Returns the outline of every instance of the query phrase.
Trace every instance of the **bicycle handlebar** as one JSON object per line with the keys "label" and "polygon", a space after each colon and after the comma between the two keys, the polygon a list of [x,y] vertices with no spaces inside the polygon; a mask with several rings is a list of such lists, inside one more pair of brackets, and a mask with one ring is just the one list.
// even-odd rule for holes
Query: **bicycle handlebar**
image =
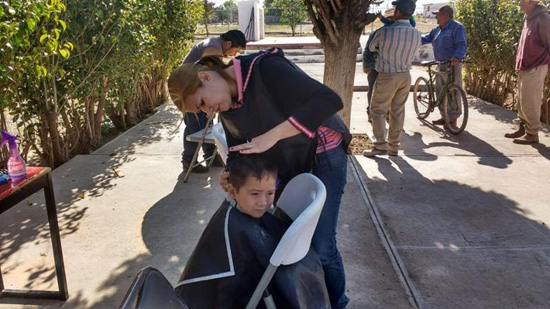
{"label": "bicycle handlebar", "polygon": [[[443,61],[429,60],[431,61],[423,61],[419,64],[422,66],[427,66],[429,67],[433,65],[438,65],[447,64],[451,63],[451,60]],[[467,60],[460,60],[461,63],[471,63],[471,61]]]}

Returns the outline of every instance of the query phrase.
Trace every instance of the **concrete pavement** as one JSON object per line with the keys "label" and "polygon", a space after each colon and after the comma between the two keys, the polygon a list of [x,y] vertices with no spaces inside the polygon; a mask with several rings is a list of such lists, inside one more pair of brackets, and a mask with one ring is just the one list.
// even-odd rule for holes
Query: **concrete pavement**
{"label": "concrete pavement", "polygon": [[[388,239],[394,256],[417,304],[422,308],[542,308],[550,304],[547,281],[550,277],[550,197],[546,192],[550,185],[547,175],[550,170],[550,140],[547,126],[540,136],[541,144],[533,146],[516,145],[502,135],[511,130],[514,113],[471,97],[469,122],[465,132],[457,136],[449,135],[440,128],[415,119],[411,97],[407,105],[407,115],[401,155],[395,158],[382,157],[374,159],[355,157],[371,204],[383,224],[383,235]],[[438,119],[438,115],[433,115],[428,120]]]}
{"label": "concrete pavement", "polygon": [[[545,307],[550,301],[547,285],[550,274],[550,197],[545,191],[549,187],[550,155],[548,129],[541,135],[541,144],[534,146],[515,145],[501,135],[510,129],[514,113],[473,98],[467,131],[458,136],[449,136],[444,131],[414,117],[411,99],[408,104],[402,150],[399,157],[370,159],[359,156],[351,157],[347,185],[339,220],[338,239],[347,272],[348,294],[352,300],[349,308],[428,308]],[[138,270],[148,265],[158,267],[174,285],[207,221],[225,196],[217,184],[217,178],[222,169],[214,169],[207,175],[192,175],[188,183],[182,183],[180,156],[183,127],[177,127],[181,116],[168,104],[151,117],[91,154],[78,156],[54,171],[53,175],[70,296],[67,302],[0,298],[0,308],[112,308],[118,305]],[[6,288],[56,288],[44,203],[41,195],[36,195],[0,216],[0,262]],[[352,133],[372,132],[365,119],[366,92],[356,92],[352,108]],[[322,78],[323,64],[299,64],[311,76]],[[355,84],[366,82],[366,76],[358,71]]]}

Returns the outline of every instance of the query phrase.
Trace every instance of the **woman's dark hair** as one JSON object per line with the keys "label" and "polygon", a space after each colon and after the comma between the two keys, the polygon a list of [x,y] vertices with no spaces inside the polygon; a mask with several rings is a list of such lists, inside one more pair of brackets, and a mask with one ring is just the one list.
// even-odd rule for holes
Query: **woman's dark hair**
{"label": "woman's dark hair", "polygon": [[186,105],[185,101],[189,96],[194,94],[202,84],[197,74],[202,71],[214,71],[227,81],[232,81],[233,79],[223,70],[228,67],[218,56],[212,55],[203,57],[195,63],[186,63],[181,65],[172,72],[168,79],[168,87],[170,96],[173,102],[182,113],[191,112],[196,112],[196,107]]}
{"label": "woman's dark hair", "polygon": [[274,163],[264,155],[260,154],[250,154],[246,155],[239,155],[232,160],[231,163],[228,182],[238,191],[244,184],[248,177],[255,177],[258,181],[267,176],[277,179],[277,169]]}
{"label": "woman's dark hair", "polygon": [[240,47],[244,49],[246,48],[247,41],[246,40],[245,36],[241,31],[237,30],[230,30],[225,33],[221,34],[220,37],[225,41],[229,41],[232,43],[232,47]]}

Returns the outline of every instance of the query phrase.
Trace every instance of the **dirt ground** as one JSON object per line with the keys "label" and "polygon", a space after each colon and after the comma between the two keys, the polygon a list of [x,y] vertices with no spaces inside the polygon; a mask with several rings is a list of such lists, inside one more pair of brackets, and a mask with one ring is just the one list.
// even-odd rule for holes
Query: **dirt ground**
{"label": "dirt ground", "polygon": [[352,134],[352,140],[350,146],[350,154],[355,155],[360,155],[364,152],[363,151],[369,148],[370,148],[371,142],[366,134]]}

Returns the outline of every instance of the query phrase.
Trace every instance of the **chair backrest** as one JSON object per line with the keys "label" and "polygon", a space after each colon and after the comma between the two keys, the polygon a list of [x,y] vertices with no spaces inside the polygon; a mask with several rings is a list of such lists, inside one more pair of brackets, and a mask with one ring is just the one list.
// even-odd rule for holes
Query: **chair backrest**
{"label": "chair backrest", "polygon": [[277,202],[277,207],[282,209],[288,216],[294,220],[281,239],[270,259],[270,263],[275,266],[293,264],[300,260],[306,255],[310,248],[311,240],[319,219],[326,197],[326,190],[324,184],[315,176],[308,173],[304,173],[293,178],[286,186]]}
{"label": "chair backrest", "polygon": [[[293,219],[293,222],[284,234],[270,258],[270,262],[245,309],[256,308],[264,292],[269,284],[277,268],[281,265],[287,265],[295,263],[304,258],[310,248],[312,237],[318,222],[326,197],[326,189],[323,183],[315,176],[309,173],[305,173],[294,177],[286,186],[277,202],[277,207],[282,209],[287,215]],[[266,305],[269,308],[273,308],[271,301],[267,301],[272,298],[267,296]]]}
{"label": "chair backrest", "polygon": [[172,286],[161,272],[152,267],[146,267],[139,272],[133,282],[125,296],[123,301],[119,307],[123,309],[138,309],[155,308],[178,309],[186,309],[188,308],[175,292]]}
{"label": "chair backrest", "polygon": [[218,153],[220,156],[223,162],[225,163],[227,162],[228,152],[228,148],[225,133],[221,122],[219,122],[214,125],[212,129],[212,133]]}

